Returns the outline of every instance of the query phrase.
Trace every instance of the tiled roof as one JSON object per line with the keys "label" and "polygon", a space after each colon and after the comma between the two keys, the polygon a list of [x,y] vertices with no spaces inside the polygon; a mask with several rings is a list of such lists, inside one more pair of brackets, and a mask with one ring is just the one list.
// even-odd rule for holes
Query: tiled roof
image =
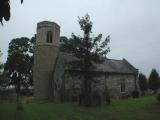
{"label": "tiled roof", "polygon": [[[106,59],[101,63],[94,63],[95,68],[91,70],[94,71],[100,72],[115,73],[131,74],[137,74],[138,72],[139,71],[126,60],[125,59],[121,60],[107,59]],[[74,59],[78,59],[76,58],[72,55],[67,53],[60,52],[57,64],[56,69],[61,69],[62,72],[62,69],[68,69],[68,70],[72,67],[68,67],[68,64],[66,64],[74,60]],[[55,70],[58,71],[60,70]]]}

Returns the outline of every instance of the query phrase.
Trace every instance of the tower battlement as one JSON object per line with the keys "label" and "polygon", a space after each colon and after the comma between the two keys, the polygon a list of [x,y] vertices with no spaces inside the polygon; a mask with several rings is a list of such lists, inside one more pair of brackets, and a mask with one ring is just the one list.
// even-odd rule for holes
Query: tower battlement
{"label": "tower battlement", "polygon": [[44,21],[37,23],[37,29],[44,27],[57,27],[55,28],[60,29],[60,27],[57,23],[49,21]]}

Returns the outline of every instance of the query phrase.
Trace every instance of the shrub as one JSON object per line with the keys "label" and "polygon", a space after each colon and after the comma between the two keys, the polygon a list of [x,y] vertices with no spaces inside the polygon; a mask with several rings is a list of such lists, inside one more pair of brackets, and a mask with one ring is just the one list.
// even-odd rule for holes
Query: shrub
{"label": "shrub", "polygon": [[19,111],[23,111],[24,109],[22,103],[18,97],[17,99],[17,103],[16,110]]}
{"label": "shrub", "polygon": [[157,95],[157,99],[160,103],[160,93],[158,93]]}
{"label": "shrub", "polygon": [[92,90],[91,97],[92,100],[91,101],[92,106],[95,106],[103,104],[102,103],[102,92],[99,90],[94,90],[93,92]]}
{"label": "shrub", "polygon": [[134,98],[138,98],[139,96],[139,91],[135,90],[132,92],[132,97]]}
{"label": "shrub", "polygon": [[110,104],[111,102],[110,94],[108,89],[106,87],[103,93],[103,94],[105,97],[107,103]]}
{"label": "shrub", "polygon": [[16,111],[23,111],[24,109],[22,105],[23,104],[18,104],[16,109],[18,110]]}

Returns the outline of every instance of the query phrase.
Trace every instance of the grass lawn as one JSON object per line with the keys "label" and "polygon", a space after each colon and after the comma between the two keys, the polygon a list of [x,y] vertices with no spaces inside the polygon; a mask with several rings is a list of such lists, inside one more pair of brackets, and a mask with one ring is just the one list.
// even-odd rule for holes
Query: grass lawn
{"label": "grass lawn", "polygon": [[24,110],[16,112],[16,104],[14,103],[0,103],[0,120],[160,120],[160,105],[153,96],[148,96],[150,97],[145,97],[137,99],[121,100],[114,101],[109,105],[87,108],[78,106],[77,104],[69,103],[58,104],[47,102],[34,102],[22,105],[24,106]]}

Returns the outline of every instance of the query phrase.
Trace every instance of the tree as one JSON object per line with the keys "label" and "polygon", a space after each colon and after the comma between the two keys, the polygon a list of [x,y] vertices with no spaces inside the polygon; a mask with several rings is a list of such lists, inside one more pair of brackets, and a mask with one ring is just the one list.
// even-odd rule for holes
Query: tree
{"label": "tree", "polygon": [[159,74],[157,73],[156,69],[152,69],[152,71],[149,77],[149,84],[148,82],[149,88],[155,92],[157,91],[157,90],[160,86]]}
{"label": "tree", "polygon": [[82,73],[84,79],[82,83],[82,90],[81,90],[84,102],[84,103],[86,106],[90,106],[91,104],[91,96],[92,88],[91,86],[92,82],[97,82],[93,77],[91,71],[89,70],[95,68],[94,63],[100,62],[99,63],[103,62],[103,61],[107,54],[110,50],[108,46],[108,44],[110,40],[110,36],[107,36],[105,40],[102,41],[102,34],[100,34],[96,37],[91,37],[92,29],[92,22],[90,21],[90,17],[87,13],[84,17],[80,18],[78,16],[78,22],[83,33],[83,37],[79,36],[76,36],[73,32],[70,39],[68,41],[67,39],[63,40],[63,42],[61,46],[61,50],[67,52],[74,54],[72,55],[78,58],[78,60],[74,60],[71,64],[73,68],[79,69],[83,72]]}
{"label": "tree", "polygon": [[[0,60],[0,87],[1,87],[3,83],[2,78],[2,73],[3,65]],[[0,49],[0,51],[0,59],[1,61],[1,57],[2,53]]]}
{"label": "tree", "polygon": [[1,59],[2,53],[0,49],[0,75],[1,73],[1,69],[3,68],[3,64],[1,63]]}
{"label": "tree", "polygon": [[35,36],[31,38],[29,42],[29,48],[30,58],[30,62],[29,66],[28,66],[31,71],[30,71],[28,75],[29,75],[28,78],[30,78],[28,82],[30,83],[28,83],[31,87],[33,84],[33,68],[34,60],[34,56],[33,56],[35,48],[36,40],[36,36]]}
{"label": "tree", "polygon": [[11,80],[11,84],[15,86],[17,94],[18,93],[20,93],[20,90],[21,86],[26,87],[26,88],[30,85],[31,85],[33,80],[32,79],[32,75],[33,57],[33,52],[34,42],[35,38],[32,38],[31,40],[25,37],[21,37],[23,38],[18,38],[14,39],[9,43],[9,47],[7,61],[5,65],[5,71],[9,76]]}
{"label": "tree", "polygon": [[[11,15],[10,14],[10,0],[1,0],[0,3],[0,21],[3,25],[3,19],[6,19],[4,20],[9,21]],[[21,3],[23,3],[23,0],[21,0]]]}
{"label": "tree", "polygon": [[[8,86],[9,80],[7,74],[5,74],[4,70],[3,72],[4,66],[4,65],[0,60],[0,88],[4,88]],[[2,53],[0,49],[0,58],[1,60]]]}
{"label": "tree", "polygon": [[5,87],[9,86],[10,80],[8,76],[5,72],[2,72],[0,75],[0,88],[7,88]]}
{"label": "tree", "polygon": [[138,79],[139,87],[140,85],[140,90],[142,91],[143,95],[145,95],[145,91],[148,89],[148,85],[146,76],[144,74],[140,73]]}

